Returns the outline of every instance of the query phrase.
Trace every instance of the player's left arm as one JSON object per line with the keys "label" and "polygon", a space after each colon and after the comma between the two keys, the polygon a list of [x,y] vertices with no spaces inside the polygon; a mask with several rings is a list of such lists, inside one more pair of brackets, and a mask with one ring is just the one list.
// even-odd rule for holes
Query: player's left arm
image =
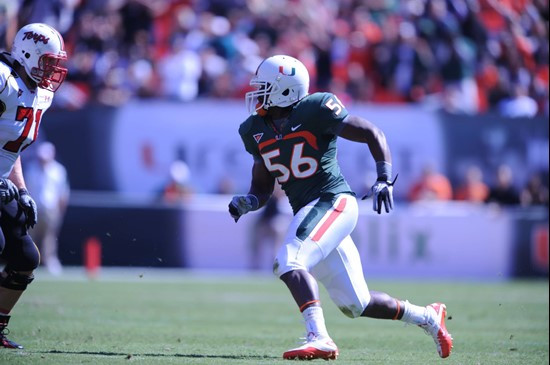
{"label": "player's left arm", "polygon": [[37,223],[38,213],[37,205],[33,199],[30,195],[26,188],[20,155],[15,162],[12,170],[10,174],[9,178],[18,189],[19,197],[18,199],[19,203],[24,210],[26,215],[26,223],[27,227],[33,227]]}
{"label": "player's left arm", "polygon": [[273,193],[274,189],[275,179],[267,169],[263,161],[260,157],[254,156],[254,162],[252,172],[252,176],[251,185],[248,194],[251,194],[257,197],[259,205],[258,208],[263,207],[267,202]]}
{"label": "player's left arm", "polygon": [[381,214],[382,202],[387,213],[393,208],[393,196],[392,191],[395,180],[392,181],[392,162],[391,153],[385,135],[382,130],[369,121],[357,116],[351,115],[347,115],[343,121],[338,125],[335,131],[338,136],[355,142],[366,143],[376,163],[377,175],[377,180],[368,193],[363,198],[373,197],[373,210]]}
{"label": "player's left arm", "polygon": [[229,205],[229,212],[236,222],[242,215],[260,208],[265,205],[273,193],[275,180],[274,178],[267,169],[262,159],[258,156],[254,154],[254,162],[252,170],[252,177],[250,189],[247,195],[238,195],[233,197]]}

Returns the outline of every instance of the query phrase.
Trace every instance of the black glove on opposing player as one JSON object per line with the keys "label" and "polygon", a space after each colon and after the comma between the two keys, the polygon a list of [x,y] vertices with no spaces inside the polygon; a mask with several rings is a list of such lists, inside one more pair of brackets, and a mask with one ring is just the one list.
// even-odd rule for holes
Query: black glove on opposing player
{"label": "black glove on opposing player", "polygon": [[19,197],[17,188],[10,179],[6,178],[0,178],[0,202],[4,204],[8,203],[14,199],[18,199]]}
{"label": "black glove on opposing player", "polygon": [[26,216],[26,224],[27,228],[32,227],[37,223],[38,213],[37,205],[26,189],[19,189],[19,203],[25,212]]}

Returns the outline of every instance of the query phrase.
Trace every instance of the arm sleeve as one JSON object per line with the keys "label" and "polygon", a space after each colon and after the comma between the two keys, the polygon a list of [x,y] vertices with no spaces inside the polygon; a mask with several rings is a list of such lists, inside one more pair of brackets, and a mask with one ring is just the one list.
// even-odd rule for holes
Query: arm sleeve
{"label": "arm sleeve", "polygon": [[337,97],[337,96],[331,93],[324,93],[322,98],[321,103],[318,114],[318,121],[320,125],[322,132],[328,134],[334,134],[339,128],[344,119],[349,115],[348,111],[342,103]]}
{"label": "arm sleeve", "polygon": [[259,157],[260,157],[257,144],[253,142],[253,137],[249,135],[248,130],[248,129],[244,123],[240,126],[239,131],[239,133],[241,137],[242,141],[247,152],[254,156]]}

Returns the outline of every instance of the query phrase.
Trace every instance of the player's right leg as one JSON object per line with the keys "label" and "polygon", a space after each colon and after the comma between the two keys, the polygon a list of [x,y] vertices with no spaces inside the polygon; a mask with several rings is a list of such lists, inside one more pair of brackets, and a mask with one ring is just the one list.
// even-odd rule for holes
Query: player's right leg
{"label": "player's right leg", "polygon": [[336,359],[339,353],[337,347],[330,337],[326,328],[322,307],[320,305],[317,281],[306,270],[292,270],[282,275],[281,280],[286,284],[294,298],[304,319],[306,329],[305,342],[300,346],[284,352],[283,359],[293,359],[308,360],[320,358],[327,360],[332,359]]}
{"label": "player's right leg", "polygon": [[25,216],[21,211],[15,200],[2,207],[0,215],[0,255],[7,262],[6,266],[0,274],[0,347],[9,348],[23,348],[22,346],[10,340],[6,337],[8,332],[7,328],[10,318],[9,314],[27,287],[34,279],[32,272],[38,266],[40,259],[40,255],[36,246],[27,232],[25,225]]}
{"label": "player's right leg", "polygon": [[300,210],[293,219],[289,228],[285,243],[279,251],[274,264],[274,273],[284,281],[294,298],[303,316],[306,326],[306,340],[303,345],[285,352],[282,356],[286,359],[335,359],[338,355],[338,349],[328,334],[320,304],[318,289],[316,280],[308,271],[326,258],[353,229],[357,219],[357,204],[355,198],[350,195],[343,194],[329,199],[320,199],[309,204]]}

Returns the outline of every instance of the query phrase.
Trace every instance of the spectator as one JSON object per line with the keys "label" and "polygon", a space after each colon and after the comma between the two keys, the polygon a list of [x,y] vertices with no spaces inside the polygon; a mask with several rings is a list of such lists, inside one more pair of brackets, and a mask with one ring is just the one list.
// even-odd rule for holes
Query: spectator
{"label": "spectator", "polygon": [[63,34],[69,29],[73,22],[75,8],[80,1],[78,0],[51,0],[45,1],[33,0],[17,1],[10,1],[12,2],[21,4],[17,12],[19,23],[24,24],[40,22],[45,23],[53,27]]}
{"label": "spectator", "polygon": [[483,182],[483,176],[482,172],[480,168],[476,166],[470,166],[467,170],[463,184],[459,186],[456,190],[455,195],[456,200],[473,202],[477,203],[481,203],[485,202],[487,198],[489,193],[489,189],[487,185]]}
{"label": "spectator", "polygon": [[520,198],[522,206],[548,206],[549,202],[549,192],[548,187],[543,184],[540,174],[533,174],[527,183],[527,184],[521,192]]}
{"label": "spectator", "polygon": [[498,105],[498,109],[501,115],[512,118],[527,117],[533,117],[537,114],[538,108],[537,102],[533,98],[529,96],[525,87],[518,84],[513,87],[511,95],[500,101]]}
{"label": "spectator", "polygon": [[215,191],[216,194],[233,194],[235,191],[235,182],[231,177],[227,175],[222,175],[219,179],[216,186]]}
{"label": "spectator", "polygon": [[183,101],[189,101],[196,98],[199,90],[198,83],[202,70],[200,59],[196,53],[186,48],[185,42],[182,37],[177,37],[173,42],[172,52],[158,63],[158,69],[162,82],[163,96]]}
{"label": "spectator", "polygon": [[507,165],[500,165],[497,170],[496,179],[496,183],[490,189],[488,199],[487,197],[487,202],[492,203],[490,202],[496,203],[500,205],[509,206],[517,205],[520,203],[519,194],[513,184],[513,177],[511,168]]}
{"label": "spectator", "polygon": [[452,199],[452,187],[448,178],[442,174],[435,171],[431,165],[426,165],[419,180],[412,185],[408,195],[408,200],[412,202],[419,201],[447,201]]}
{"label": "spectator", "polygon": [[162,200],[167,203],[181,203],[188,199],[193,193],[190,183],[190,171],[188,166],[183,160],[176,160],[170,165],[169,176],[168,182],[164,186],[161,193]]}
{"label": "spectator", "polygon": [[65,167],[56,160],[56,153],[55,146],[49,142],[42,142],[37,148],[37,159],[26,165],[25,173],[28,189],[33,195],[37,204],[38,210],[40,216],[36,225],[30,232],[41,253],[41,261],[48,271],[54,275],[62,274],[62,266],[58,257],[58,235],[61,228],[68,203],[70,192],[69,183]]}

